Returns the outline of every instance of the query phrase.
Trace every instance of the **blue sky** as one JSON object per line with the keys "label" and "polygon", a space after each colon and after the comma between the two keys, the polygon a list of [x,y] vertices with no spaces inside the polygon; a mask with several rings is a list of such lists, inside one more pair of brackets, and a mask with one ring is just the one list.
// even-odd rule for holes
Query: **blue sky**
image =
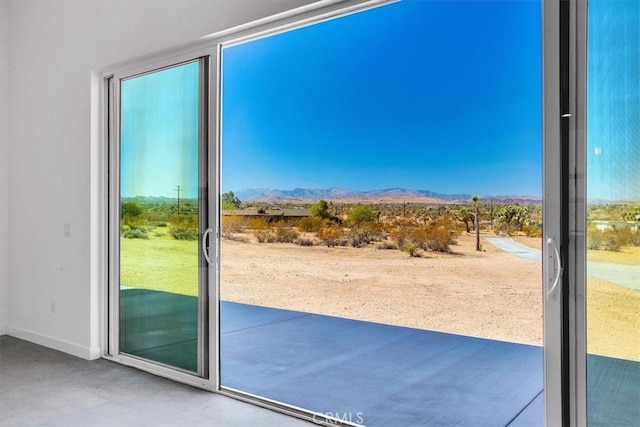
{"label": "blue sky", "polygon": [[123,81],[121,87],[121,197],[152,196],[177,197],[176,187],[181,186],[181,197],[196,198],[198,194],[198,148],[199,66],[197,62],[176,67]]}
{"label": "blue sky", "polygon": [[[540,4],[536,1],[405,1],[229,48],[223,53],[223,191],[251,188],[344,188],[366,190],[400,187],[440,192],[486,195],[541,195],[541,89]],[[640,107],[640,3],[634,0],[591,0],[589,13],[587,167],[588,200],[640,200],[640,143],[640,121],[636,113]],[[175,196],[179,184],[182,198],[198,197],[198,64],[192,63],[123,81],[122,89],[122,196]]]}
{"label": "blue sky", "polygon": [[251,188],[343,188],[366,190],[400,187],[441,192],[486,195],[522,194],[541,195],[541,29],[539,1],[405,1],[224,49],[223,56],[223,191]]}
{"label": "blue sky", "polygon": [[640,200],[640,0],[592,0],[589,4],[588,70],[587,83],[587,200],[593,202],[601,200]]}

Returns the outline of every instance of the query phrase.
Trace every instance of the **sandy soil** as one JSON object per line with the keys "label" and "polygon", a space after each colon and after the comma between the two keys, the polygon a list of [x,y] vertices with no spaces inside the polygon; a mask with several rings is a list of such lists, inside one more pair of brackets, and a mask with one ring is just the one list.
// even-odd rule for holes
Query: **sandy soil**
{"label": "sandy soil", "polygon": [[[246,243],[226,240],[222,241],[222,299],[239,302],[424,329],[538,345],[542,344],[542,312],[541,267],[539,263],[522,259],[501,251],[487,242],[483,242],[483,252],[474,251],[474,236],[461,235],[451,254],[423,253],[415,259],[400,251],[349,247],[329,248],[322,246],[302,247],[291,244],[268,244]],[[588,278],[588,352],[640,361],[640,293],[605,281]],[[540,248],[540,239],[518,237],[517,242]]]}
{"label": "sandy soil", "polygon": [[539,263],[525,260],[499,250],[489,243],[483,243],[484,252],[476,252],[474,236],[460,236],[452,254],[423,253],[420,258],[412,258],[400,251],[349,247],[329,248],[321,246],[302,247],[291,244],[256,244],[224,240],[222,244],[222,299],[233,301],[410,327],[540,345],[542,341],[542,314],[541,269]]}
{"label": "sandy soil", "polygon": [[640,361],[640,291],[630,289],[602,280],[589,277],[587,284],[587,351],[591,353],[615,357],[624,359]]}

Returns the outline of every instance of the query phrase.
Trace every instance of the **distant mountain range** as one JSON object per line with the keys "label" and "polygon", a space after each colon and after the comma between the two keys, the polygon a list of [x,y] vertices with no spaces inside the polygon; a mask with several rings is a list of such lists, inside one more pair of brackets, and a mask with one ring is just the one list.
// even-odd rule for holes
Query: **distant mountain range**
{"label": "distant mountain range", "polygon": [[[473,195],[465,194],[444,194],[426,190],[418,190],[395,188],[381,190],[361,191],[337,188],[327,189],[305,189],[299,188],[292,190],[268,189],[264,188],[239,190],[233,192],[242,202],[267,202],[276,203],[299,202],[310,202],[322,199],[347,203],[367,202],[372,203],[401,203],[405,202],[426,203],[467,203]],[[543,200],[538,196],[512,195],[514,196],[480,196],[485,203],[490,199],[496,204],[512,204],[516,203],[529,204],[540,204]]]}

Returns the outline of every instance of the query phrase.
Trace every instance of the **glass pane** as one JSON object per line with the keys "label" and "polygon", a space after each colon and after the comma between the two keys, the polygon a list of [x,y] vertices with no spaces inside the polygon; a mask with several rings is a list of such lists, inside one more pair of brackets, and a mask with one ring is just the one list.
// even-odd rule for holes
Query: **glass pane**
{"label": "glass pane", "polygon": [[540,2],[532,1],[433,1],[400,2],[223,49],[222,96],[221,385],[351,422],[370,426],[455,425],[543,425],[541,254],[542,191]]}
{"label": "glass pane", "polygon": [[640,2],[633,0],[589,0],[588,11],[587,160],[587,376],[588,420],[590,426],[640,426],[640,149]]}
{"label": "glass pane", "polygon": [[121,81],[121,136],[120,307],[120,351],[136,356],[194,372],[198,371],[199,219],[198,184],[199,123],[199,64],[195,62]]}

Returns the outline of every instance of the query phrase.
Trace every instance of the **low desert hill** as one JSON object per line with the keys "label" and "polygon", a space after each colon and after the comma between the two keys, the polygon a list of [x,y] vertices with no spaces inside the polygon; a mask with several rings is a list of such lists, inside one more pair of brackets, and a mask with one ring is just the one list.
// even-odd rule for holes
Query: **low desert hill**
{"label": "low desert hill", "polygon": [[[305,203],[313,203],[321,199],[338,203],[352,204],[357,203],[371,204],[388,203],[457,204],[469,203],[472,196],[468,194],[444,194],[426,190],[419,190],[395,188],[381,190],[361,191],[338,188],[322,189],[305,189],[299,188],[292,190],[268,189],[262,188],[260,189],[245,189],[234,192],[236,197],[245,202],[288,203],[298,204]],[[540,196],[514,195],[507,196],[480,196],[481,200],[485,202],[492,200],[494,204],[541,204],[542,200]]]}

